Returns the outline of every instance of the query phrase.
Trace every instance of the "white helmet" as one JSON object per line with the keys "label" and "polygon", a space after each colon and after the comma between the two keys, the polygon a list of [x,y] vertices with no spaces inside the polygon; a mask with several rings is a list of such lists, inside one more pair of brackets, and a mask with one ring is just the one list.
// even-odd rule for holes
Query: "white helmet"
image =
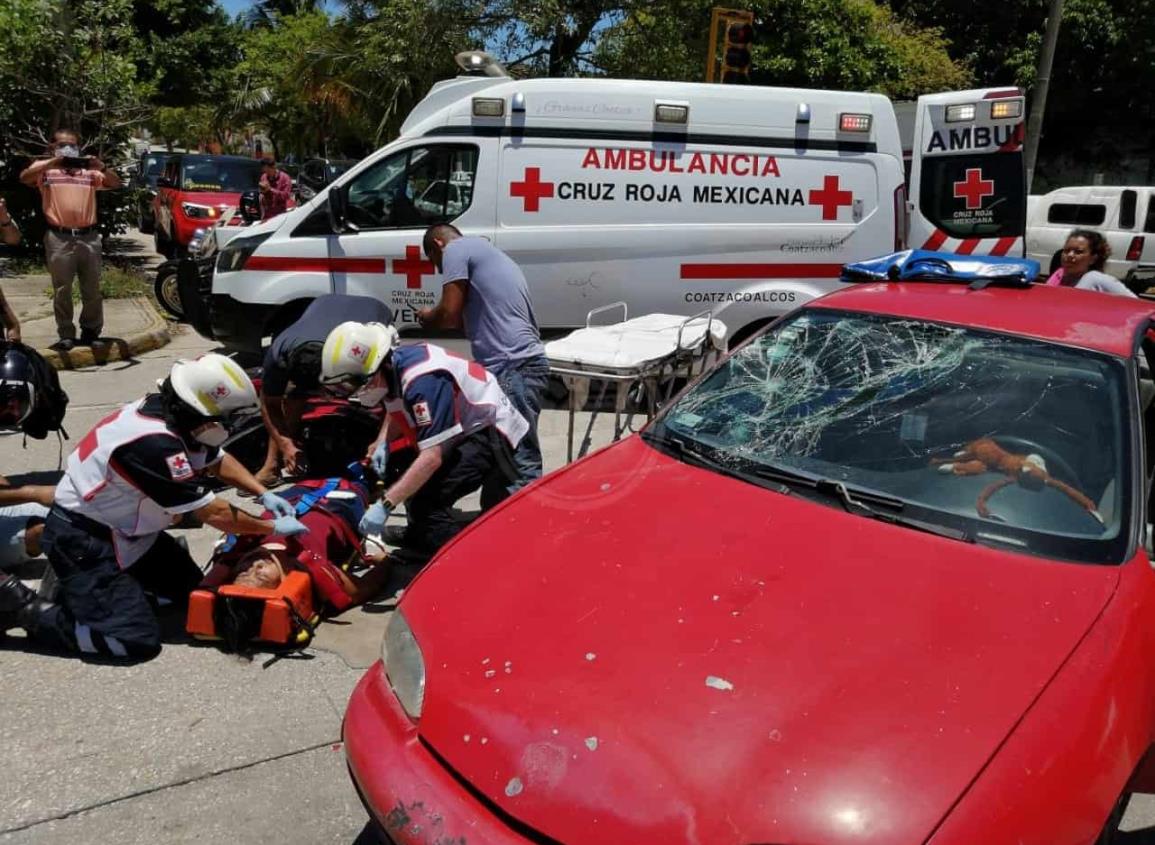
{"label": "white helmet", "polygon": [[400,337],[395,327],[378,323],[360,323],[351,321],[340,324],[328,334],[322,350],[321,383],[330,385],[342,382],[363,382],[379,370],[400,342]]}
{"label": "white helmet", "polygon": [[251,380],[241,367],[228,357],[214,353],[208,353],[194,360],[178,360],[171,369],[170,380],[173,389],[179,399],[190,408],[205,417],[224,417],[242,410],[255,409],[258,404],[257,392]]}

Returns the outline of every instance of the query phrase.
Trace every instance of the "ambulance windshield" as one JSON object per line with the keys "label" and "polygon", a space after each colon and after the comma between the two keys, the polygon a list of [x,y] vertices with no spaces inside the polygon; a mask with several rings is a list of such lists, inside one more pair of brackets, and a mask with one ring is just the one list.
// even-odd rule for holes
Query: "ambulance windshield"
{"label": "ambulance windshield", "polygon": [[817,310],[803,312],[747,345],[674,405],[656,426],[658,432],[709,451],[713,463],[755,473],[776,468],[811,480],[822,479],[885,497],[907,517],[965,532],[971,539],[1050,556],[1090,562],[1118,562],[1128,546],[1127,406],[1124,364],[1108,356],[1027,339],[914,320]]}
{"label": "ambulance windshield", "polygon": [[925,157],[922,161],[918,203],[921,214],[949,236],[959,238],[1002,238],[1021,237],[1025,230],[1025,176],[1022,153],[1012,152]]}

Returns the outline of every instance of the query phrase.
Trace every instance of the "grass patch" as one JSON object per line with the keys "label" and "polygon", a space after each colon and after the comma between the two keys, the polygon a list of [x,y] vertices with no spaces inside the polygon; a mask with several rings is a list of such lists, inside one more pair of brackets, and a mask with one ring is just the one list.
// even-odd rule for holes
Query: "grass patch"
{"label": "grass patch", "polygon": [[34,256],[17,256],[13,257],[5,257],[3,261],[4,275],[9,276],[42,275],[48,275],[49,271],[43,258]]}
{"label": "grass patch", "polygon": [[[141,271],[106,263],[102,266],[101,287],[102,299],[125,299],[152,295],[152,284]],[[78,280],[73,280],[72,299],[74,303],[79,303],[81,299]],[[44,289],[45,296],[50,300],[53,294],[52,287]]]}

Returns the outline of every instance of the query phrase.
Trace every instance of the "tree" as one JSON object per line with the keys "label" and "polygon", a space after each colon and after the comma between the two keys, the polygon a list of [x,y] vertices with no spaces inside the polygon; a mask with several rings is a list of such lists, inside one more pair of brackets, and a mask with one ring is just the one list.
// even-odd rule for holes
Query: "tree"
{"label": "tree", "polygon": [[227,73],[240,59],[240,25],[230,20],[222,8],[213,0],[133,0],[133,24],[144,45],[136,61],[138,80],[149,87],[150,99],[157,106],[178,107],[217,102],[224,93]]}
{"label": "tree", "polygon": [[[751,84],[879,91],[898,98],[911,98],[923,93],[964,87],[971,81],[967,68],[951,59],[942,33],[933,28],[924,28],[896,18],[887,8],[869,0],[762,0],[744,5],[755,14],[750,80]],[[665,79],[704,80],[712,0],[673,0],[658,11],[648,9],[634,12],[606,31],[598,46],[596,60],[610,75]]]}
{"label": "tree", "polygon": [[131,22],[131,0],[8,0],[0,6],[0,31],[5,33],[5,48],[0,54],[0,113],[7,128],[4,140],[17,154],[40,154],[54,130],[65,125],[78,131],[91,149],[108,157],[127,139],[130,129],[145,115],[142,92],[136,81],[135,59],[143,49]]}
{"label": "tree", "polygon": [[[1040,151],[1040,175],[1065,184],[1086,180],[1096,170],[1117,168],[1123,181],[1155,181],[1155,24],[1149,0],[1066,0]],[[1047,6],[1045,0],[892,0],[896,13],[906,20],[943,29],[953,58],[971,67],[979,85],[1019,85],[1029,92],[1034,83]],[[1127,165],[1146,160],[1146,175],[1125,174]]]}

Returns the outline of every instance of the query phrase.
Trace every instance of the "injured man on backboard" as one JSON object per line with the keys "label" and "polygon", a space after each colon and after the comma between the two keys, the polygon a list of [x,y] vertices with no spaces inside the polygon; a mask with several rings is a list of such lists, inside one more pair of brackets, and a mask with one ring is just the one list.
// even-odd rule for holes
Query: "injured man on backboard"
{"label": "injured man on backboard", "polygon": [[295,506],[298,518],[310,531],[291,537],[226,537],[218,544],[208,573],[189,601],[188,631],[196,637],[222,640],[229,650],[241,650],[254,640],[284,645],[304,644],[310,639],[313,627],[322,615],[337,613],[373,598],[381,592],[389,576],[389,560],[382,546],[361,538],[356,528],[365,510],[370,491],[361,480],[335,479],[302,482],[278,494]]}

